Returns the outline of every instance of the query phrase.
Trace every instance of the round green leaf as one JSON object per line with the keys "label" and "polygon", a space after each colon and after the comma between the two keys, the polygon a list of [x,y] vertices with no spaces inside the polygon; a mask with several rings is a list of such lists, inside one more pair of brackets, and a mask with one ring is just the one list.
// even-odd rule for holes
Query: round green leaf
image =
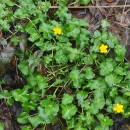
{"label": "round green leaf", "polygon": [[67,105],[67,104],[71,104],[73,100],[73,96],[66,94],[65,93],[62,99],[62,104]]}
{"label": "round green leaf", "polygon": [[87,67],[86,69],[85,67],[85,78],[88,79],[92,79],[96,76],[95,75],[91,67]]}
{"label": "round green leaf", "polygon": [[24,75],[28,75],[29,73],[29,69],[28,65],[26,61],[23,61],[19,63],[18,67],[20,70]]}
{"label": "round green leaf", "polygon": [[110,74],[106,76],[105,75],[105,80],[107,84],[111,86],[115,84],[119,84],[121,81],[123,77],[119,76],[118,76],[115,74]]}
{"label": "round green leaf", "polygon": [[29,116],[27,112],[23,112],[17,117],[17,121],[22,124],[24,124],[28,123],[28,116]]}
{"label": "round green leaf", "polygon": [[72,105],[62,105],[62,117],[67,120],[71,119],[73,115],[74,116],[75,115],[77,111],[77,107],[75,105],[71,104]]}
{"label": "round green leaf", "polygon": [[111,62],[102,62],[100,65],[100,74],[103,76],[110,74],[113,70],[113,64],[112,66]]}

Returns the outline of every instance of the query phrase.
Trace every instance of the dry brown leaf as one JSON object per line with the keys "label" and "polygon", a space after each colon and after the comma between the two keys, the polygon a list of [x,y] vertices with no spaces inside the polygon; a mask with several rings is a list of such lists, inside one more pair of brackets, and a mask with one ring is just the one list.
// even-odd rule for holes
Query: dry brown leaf
{"label": "dry brown leaf", "polygon": [[111,3],[115,0],[106,0],[106,2]]}
{"label": "dry brown leaf", "polygon": [[125,14],[120,14],[116,15],[116,20],[122,23],[123,24],[128,25],[126,26],[130,26],[130,15],[128,14],[127,14],[123,13]]}

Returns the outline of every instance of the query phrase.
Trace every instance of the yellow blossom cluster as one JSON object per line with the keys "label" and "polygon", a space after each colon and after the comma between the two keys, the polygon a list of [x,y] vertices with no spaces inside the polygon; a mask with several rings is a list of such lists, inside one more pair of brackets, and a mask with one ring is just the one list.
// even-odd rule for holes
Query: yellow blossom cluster
{"label": "yellow blossom cluster", "polygon": [[113,109],[115,112],[120,113],[124,112],[123,107],[123,105],[122,105],[118,103],[117,103],[115,107]]}
{"label": "yellow blossom cluster", "polygon": [[107,53],[108,51],[107,47],[108,49],[108,45],[102,44],[99,49],[100,49],[100,52],[103,53]]}
{"label": "yellow blossom cluster", "polygon": [[58,34],[58,35],[62,34],[62,29],[57,27],[55,27],[54,29],[53,27],[54,34]]}

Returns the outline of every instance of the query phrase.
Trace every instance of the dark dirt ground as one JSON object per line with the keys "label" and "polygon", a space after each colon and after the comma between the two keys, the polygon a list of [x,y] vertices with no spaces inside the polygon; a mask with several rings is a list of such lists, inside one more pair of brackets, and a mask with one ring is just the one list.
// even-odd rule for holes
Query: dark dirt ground
{"label": "dark dirt ground", "polygon": [[[89,30],[93,31],[97,29],[99,29],[100,23],[101,20],[106,18],[111,24],[109,28],[109,30],[113,33],[120,39],[121,43],[121,44],[125,45],[127,50],[126,58],[129,62],[130,60],[130,8],[124,6],[129,5],[130,5],[130,0],[101,0],[99,1],[94,3],[94,4],[90,4],[90,6],[93,5],[95,6],[95,8],[77,9],[79,8],[74,9],[70,9],[70,13],[75,17],[76,17],[87,20],[89,23]],[[14,59],[9,63],[4,66],[0,61],[0,76],[3,74],[2,78],[6,81],[7,85],[2,86],[2,89],[7,89],[9,90],[17,88],[17,86],[22,87],[24,83],[24,81],[20,76],[17,69],[17,60],[18,60],[15,56]],[[12,107],[8,106],[5,100],[1,100],[0,103],[0,122],[4,122],[6,129],[4,130],[20,130],[20,126],[16,121],[16,116],[21,112],[21,108],[19,104],[15,103]],[[122,118],[121,115],[112,115],[113,120],[115,121],[114,125],[109,129],[111,130],[130,130],[130,120]],[[61,130],[59,124],[58,124],[54,126],[48,125],[45,130]],[[103,8],[103,6],[110,6],[112,5],[116,5],[114,6],[123,5],[122,7],[111,8]],[[3,36],[1,32],[0,37]]]}

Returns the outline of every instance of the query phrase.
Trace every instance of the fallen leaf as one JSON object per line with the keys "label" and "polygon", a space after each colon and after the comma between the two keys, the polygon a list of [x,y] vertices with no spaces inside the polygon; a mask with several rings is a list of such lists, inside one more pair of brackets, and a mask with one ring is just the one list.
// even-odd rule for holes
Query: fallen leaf
{"label": "fallen leaf", "polygon": [[115,0],[106,0],[106,2],[111,3]]}

